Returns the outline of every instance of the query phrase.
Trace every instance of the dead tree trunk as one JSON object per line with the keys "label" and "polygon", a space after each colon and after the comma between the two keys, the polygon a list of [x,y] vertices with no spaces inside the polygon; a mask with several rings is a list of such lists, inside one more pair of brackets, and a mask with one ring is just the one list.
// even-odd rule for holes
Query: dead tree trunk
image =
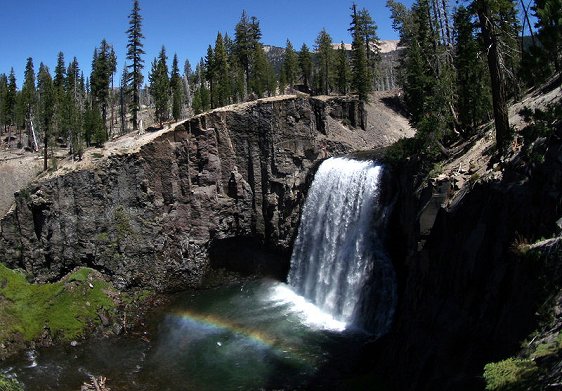
{"label": "dead tree trunk", "polygon": [[510,130],[506,95],[504,79],[504,71],[502,68],[501,54],[498,43],[498,32],[493,20],[492,10],[489,4],[488,0],[478,0],[475,3],[482,33],[487,50],[487,57],[490,74],[492,91],[493,106],[496,134],[496,145],[499,150],[503,150],[508,146]]}

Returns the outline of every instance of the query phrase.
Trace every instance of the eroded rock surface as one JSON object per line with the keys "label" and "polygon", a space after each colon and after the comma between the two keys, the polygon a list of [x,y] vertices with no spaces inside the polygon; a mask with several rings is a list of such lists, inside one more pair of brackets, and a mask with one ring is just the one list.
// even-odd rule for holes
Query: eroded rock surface
{"label": "eroded rock surface", "polygon": [[[195,117],[172,129],[164,131],[139,148],[113,154],[88,167],[61,172],[36,182],[17,194],[15,204],[0,223],[0,248],[3,262],[9,266],[23,268],[41,282],[58,278],[78,265],[85,265],[108,273],[119,286],[148,286],[165,291],[197,286],[209,269],[209,252],[215,243],[232,238],[250,239],[279,255],[288,262],[307,188],[314,170],[322,159],[354,150],[377,147],[384,129],[365,128],[366,113],[359,102],[351,98],[314,98],[294,96],[268,99],[220,109]],[[228,258],[229,254],[224,251],[217,256]]]}

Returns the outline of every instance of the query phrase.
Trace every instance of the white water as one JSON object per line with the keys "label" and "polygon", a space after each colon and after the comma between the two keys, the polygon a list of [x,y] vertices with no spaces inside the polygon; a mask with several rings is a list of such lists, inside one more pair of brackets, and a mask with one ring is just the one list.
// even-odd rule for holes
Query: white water
{"label": "white water", "polygon": [[395,274],[391,263],[385,253],[382,242],[385,227],[386,209],[379,204],[382,167],[373,162],[331,158],[322,163],[316,174],[305,203],[298,234],[293,251],[288,282],[301,295],[340,322],[367,329],[377,335],[385,334],[390,327],[396,301]]}

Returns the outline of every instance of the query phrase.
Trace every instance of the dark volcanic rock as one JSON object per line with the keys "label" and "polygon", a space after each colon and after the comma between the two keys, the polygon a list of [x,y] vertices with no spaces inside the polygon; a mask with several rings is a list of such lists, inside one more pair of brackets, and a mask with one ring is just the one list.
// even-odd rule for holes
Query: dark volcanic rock
{"label": "dark volcanic rock", "polygon": [[[482,374],[485,363],[501,359],[518,352],[521,343],[537,326],[539,319],[537,312],[553,292],[545,290],[546,280],[558,288],[562,282],[533,257],[521,255],[518,246],[558,234],[556,223],[562,209],[562,129],[548,139],[544,161],[522,176],[516,163],[506,163],[502,170],[465,187],[449,205],[434,210],[435,198],[447,198],[447,185],[419,187],[421,182],[416,162],[410,161],[395,172],[398,199],[391,218],[391,249],[399,281],[399,301],[393,331],[367,349],[371,364],[398,390],[472,390],[484,388]],[[549,262],[555,264],[561,260],[559,252]]]}
{"label": "dark volcanic rock", "polygon": [[[162,291],[197,286],[210,268],[209,252],[215,243],[231,238],[243,238],[241,246],[248,240],[276,253],[287,263],[306,191],[314,170],[322,159],[357,149],[376,147],[376,134],[362,130],[366,118],[361,103],[351,98],[322,99],[288,97],[268,99],[221,109],[196,117],[160,135],[137,151],[113,155],[91,168],[61,173],[37,182],[17,194],[15,207],[2,219],[0,227],[0,246],[3,262],[12,267],[23,268],[39,281],[55,280],[78,265],[86,265],[111,275],[119,286],[149,286]],[[218,264],[228,266],[228,260],[221,260]],[[229,256],[223,251],[214,251],[224,257]],[[286,266],[275,265],[274,269],[283,270]]]}

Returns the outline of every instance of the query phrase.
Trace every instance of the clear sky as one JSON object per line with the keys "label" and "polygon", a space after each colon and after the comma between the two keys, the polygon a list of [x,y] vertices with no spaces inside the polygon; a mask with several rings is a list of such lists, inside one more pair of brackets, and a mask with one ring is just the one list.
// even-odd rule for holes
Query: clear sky
{"label": "clear sky", "polygon": [[[287,37],[297,49],[304,43],[312,47],[317,34],[322,28],[326,28],[335,42],[350,42],[349,31],[351,0],[140,0],[145,40],[145,74],[163,44],[166,48],[170,61],[174,53],[178,54],[181,69],[186,58],[194,65],[206,52],[207,46],[214,42],[218,31],[232,35],[234,28],[244,8],[250,16],[256,16],[260,22],[263,43],[284,47]],[[0,73],[8,74],[12,66],[16,74],[18,88],[21,88],[26,59],[32,57],[37,72],[40,61],[47,65],[53,73],[58,51],[63,51],[67,64],[75,55],[87,78],[89,74],[93,51],[103,38],[113,45],[118,58],[117,80],[120,76],[124,64],[127,38],[128,16],[132,7],[132,0],[0,0],[1,21],[0,56]],[[390,16],[385,6],[386,0],[356,0],[358,7],[368,9],[379,27],[378,34],[381,39],[397,39],[397,34],[392,30]],[[410,5],[414,0],[404,0],[405,5]]]}

